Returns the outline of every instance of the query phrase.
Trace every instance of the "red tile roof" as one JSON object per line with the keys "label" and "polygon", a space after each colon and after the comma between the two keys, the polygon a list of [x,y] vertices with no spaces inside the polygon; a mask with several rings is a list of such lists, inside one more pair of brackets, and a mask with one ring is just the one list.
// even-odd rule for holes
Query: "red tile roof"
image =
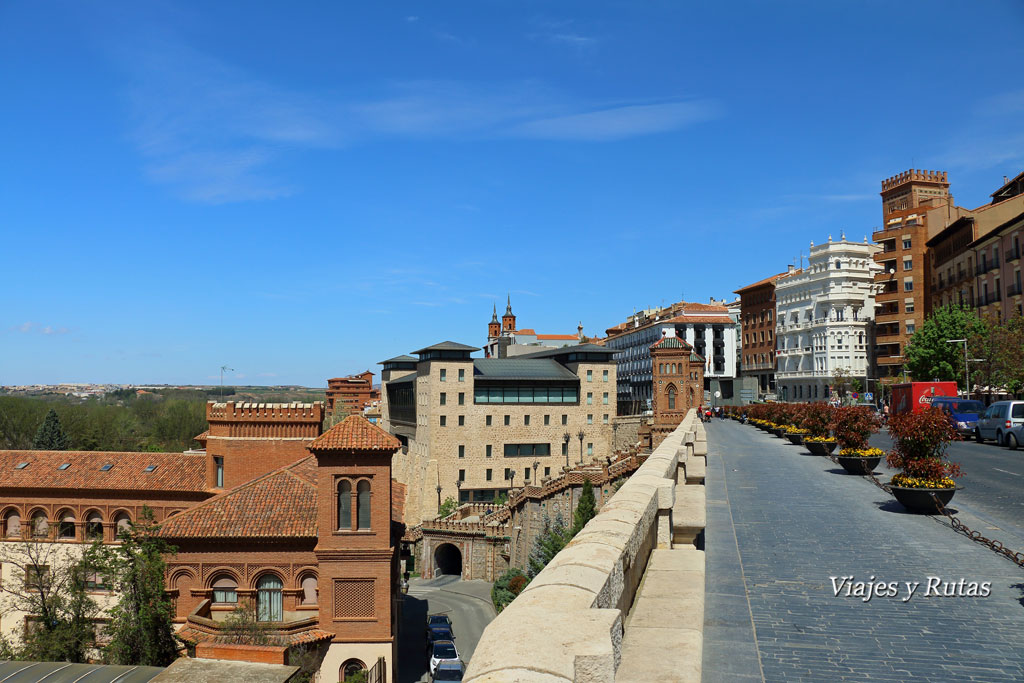
{"label": "red tile roof", "polygon": [[[316,628],[311,628],[294,633],[277,634],[272,631],[266,634],[270,641],[269,646],[292,646],[307,643],[312,643],[330,639],[334,637],[335,633]],[[232,636],[214,633],[210,633],[187,625],[176,632],[177,636],[191,643],[200,643],[209,642],[228,645],[237,644],[237,636]]]}
{"label": "red tile roof", "polygon": [[[298,461],[218,495],[166,520],[161,528],[161,535],[170,539],[181,538],[260,538],[264,539],[301,538],[314,539],[318,534],[317,512],[318,504],[317,484],[318,472],[316,456],[310,455]],[[404,515],[405,486],[392,480],[391,519],[401,522]]]}
{"label": "red tile roof", "polygon": [[[205,455],[177,453],[5,450],[0,452],[0,488],[54,488],[67,489],[196,492],[207,492]],[[66,469],[59,469],[62,464],[70,464]],[[109,464],[110,468],[105,471],[100,468]],[[156,466],[152,471],[145,471],[149,466]],[[28,463],[24,468],[17,468],[22,463]]]}
{"label": "red tile roof", "polygon": [[579,338],[578,335],[552,334],[540,334],[536,335],[538,340],[569,340],[578,341]]}
{"label": "red tile roof", "polygon": [[535,330],[531,328],[526,328],[528,329],[515,330],[516,335],[517,334],[528,335],[533,335],[535,334]]}
{"label": "red tile roof", "polygon": [[196,436],[192,438],[193,440],[204,443],[208,440],[209,434],[209,429]]}
{"label": "red tile roof", "polygon": [[734,293],[739,294],[745,291],[773,282],[779,278],[788,274],[788,270],[787,272],[777,274],[763,279],[751,284],[735,290]]}
{"label": "red tile roof", "polygon": [[358,415],[350,415],[313,441],[308,447],[310,451],[338,450],[378,451],[391,453],[400,448],[401,444],[395,437]]}
{"label": "red tile roof", "polygon": [[315,538],[317,534],[317,501],[315,456],[310,455],[297,462],[234,488],[168,519],[162,526],[161,535],[170,538]]}

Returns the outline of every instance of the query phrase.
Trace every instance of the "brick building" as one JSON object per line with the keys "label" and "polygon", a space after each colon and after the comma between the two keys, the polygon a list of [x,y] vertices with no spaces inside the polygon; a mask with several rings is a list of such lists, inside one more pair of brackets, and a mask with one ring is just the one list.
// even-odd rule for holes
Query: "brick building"
{"label": "brick building", "polygon": [[1021,248],[1024,238],[1024,210],[968,245],[969,255],[977,265],[975,286],[976,296],[975,303],[981,316],[1003,321],[1014,316],[1024,315],[1022,303]]}
{"label": "brick building", "polygon": [[309,444],[306,457],[216,496],[166,521],[160,534],[179,549],[167,563],[168,588],[175,600],[175,620],[182,625],[178,634],[195,648],[196,655],[226,658],[252,658],[250,649],[234,647],[222,627],[224,618],[244,602],[252,604],[273,645],[258,652],[259,660],[286,664],[297,646],[316,649],[321,657],[320,680],[344,680],[347,669],[368,668],[383,681],[394,681],[397,624],[399,617],[397,544],[405,527],[393,520],[391,458],[399,445],[397,440],[359,416],[350,416]]}
{"label": "brick building", "polygon": [[740,296],[741,306],[740,318],[741,322],[740,342],[741,348],[740,375],[755,377],[758,384],[758,399],[775,392],[775,359],[776,351],[775,328],[775,282],[781,277],[797,270],[791,266],[788,273],[780,273],[741,288],[734,292]]}
{"label": "brick building", "polygon": [[368,407],[380,398],[380,391],[373,387],[373,372],[367,370],[363,372],[353,375],[328,379],[328,387],[326,391],[326,416],[330,417],[338,410],[342,410],[346,415],[360,414]]}
{"label": "brick building", "polygon": [[382,426],[400,440],[404,451],[395,461],[395,478],[408,486],[405,522],[411,526],[436,515],[441,502],[450,496],[464,502],[489,501],[511,488],[560,471],[566,464],[611,456],[612,420],[616,413],[616,370],[610,349],[589,344],[542,350],[516,357],[474,359],[469,355],[477,348],[446,341],[414,352],[417,358],[403,356],[383,362]]}
{"label": "brick building", "polygon": [[687,342],[675,336],[671,329],[650,347],[653,377],[652,405],[653,417],[650,427],[650,442],[643,444],[652,450],[657,448],[669,433],[677,428],[688,411],[701,405],[703,401],[703,383],[704,361]]}
{"label": "brick building", "polygon": [[210,488],[232,488],[272,470],[294,462],[307,455],[307,446],[321,434],[324,415],[324,403],[237,403],[229,401],[225,403],[208,402],[206,411],[209,430],[206,435],[207,483]]}
{"label": "brick building", "polygon": [[495,305],[488,327],[486,344],[483,348],[485,357],[490,358],[501,358],[532,353],[543,347],[555,348],[582,343],[583,337],[582,322],[577,328],[577,334],[539,334],[533,328],[518,329],[516,319],[511,307],[510,298],[508,298],[506,310],[499,323]]}
{"label": "brick building", "polygon": [[626,321],[606,330],[605,346],[615,351],[619,379],[618,392],[619,415],[637,415],[649,409],[652,398],[652,370],[649,346],[663,336],[664,331],[671,329],[677,337],[685,339],[705,361],[704,388],[709,394],[720,390],[722,395],[719,405],[739,402],[734,385],[737,371],[736,362],[736,326],[725,303],[702,304],[687,302],[679,302],[667,307],[641,311],[629,317]]}

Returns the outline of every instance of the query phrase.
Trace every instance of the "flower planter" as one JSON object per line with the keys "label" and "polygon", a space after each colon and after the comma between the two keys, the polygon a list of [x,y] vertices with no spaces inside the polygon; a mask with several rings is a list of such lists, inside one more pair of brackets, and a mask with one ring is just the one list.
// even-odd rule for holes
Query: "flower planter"
{"label": "flower planter", "polygon": [[785,431],[783,428],[775,428],[771,430],[773,434],[777,437],[782,438],[784,437]]}
{"label": "flower planter", "polygon": [[957,488],[911,488],[892,486],[890,488],[897,501],[909,511],[924,514],[937,514],[939,510],[931,494],[935,494],[944,507],[952,498]]}
{"label": "flower planter", "polygon": [[880,461],[882,456],[865,457],[853,456],[843,456],[841,455],[836,457],[837,462],[850,474],[861,475],[871,474]]}
{"label": "flower planter", "polygon": [[804,441],[803,445],[808,451],[814,455],[823,456],[828,456],[837,446],[837,442],[833,441],[829,442]]}
{"label": "flower planter", "polygon": [[806,434],[802,433],[785,433],[785,437],[794,445],[801,445]]}

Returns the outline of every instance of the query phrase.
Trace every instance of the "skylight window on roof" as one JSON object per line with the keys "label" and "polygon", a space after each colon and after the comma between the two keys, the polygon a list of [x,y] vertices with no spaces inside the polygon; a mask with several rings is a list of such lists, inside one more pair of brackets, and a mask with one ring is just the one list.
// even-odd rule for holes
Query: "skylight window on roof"
{"label": "skylight window on roof", "polygon": [[156,465],[149,465],[145,468],[144,472],[150,473],[156,470],[158,466]]}
{"label": "skylight window on roof", "polygon": [[109,471],[114,466],[110,463],[107,463],[100,467],[101,471]]}
{"label": "skylight window on roof", "polygon": [[65,470],[69,468],[70,467],[70,463],[63,463],[57,468],[60,470]]}
{"label": "skylight window on roof", "polygon": [[15,466],[15,469],[19,469],[20,470],[25,468],[30,464],[27,462],[22,462]]}

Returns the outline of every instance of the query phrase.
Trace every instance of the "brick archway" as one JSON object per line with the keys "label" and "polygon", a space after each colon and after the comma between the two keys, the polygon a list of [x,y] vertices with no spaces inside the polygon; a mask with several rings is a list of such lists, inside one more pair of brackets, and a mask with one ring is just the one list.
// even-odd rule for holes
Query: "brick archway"
{"label": "brick archway", "polygon": [[452,543],[442,543],[435,547],[433,555],[434,569],[434,573],[435,577],[442,575],[457,575],[461,577],[463,570],[463,559],[461,550]]}

